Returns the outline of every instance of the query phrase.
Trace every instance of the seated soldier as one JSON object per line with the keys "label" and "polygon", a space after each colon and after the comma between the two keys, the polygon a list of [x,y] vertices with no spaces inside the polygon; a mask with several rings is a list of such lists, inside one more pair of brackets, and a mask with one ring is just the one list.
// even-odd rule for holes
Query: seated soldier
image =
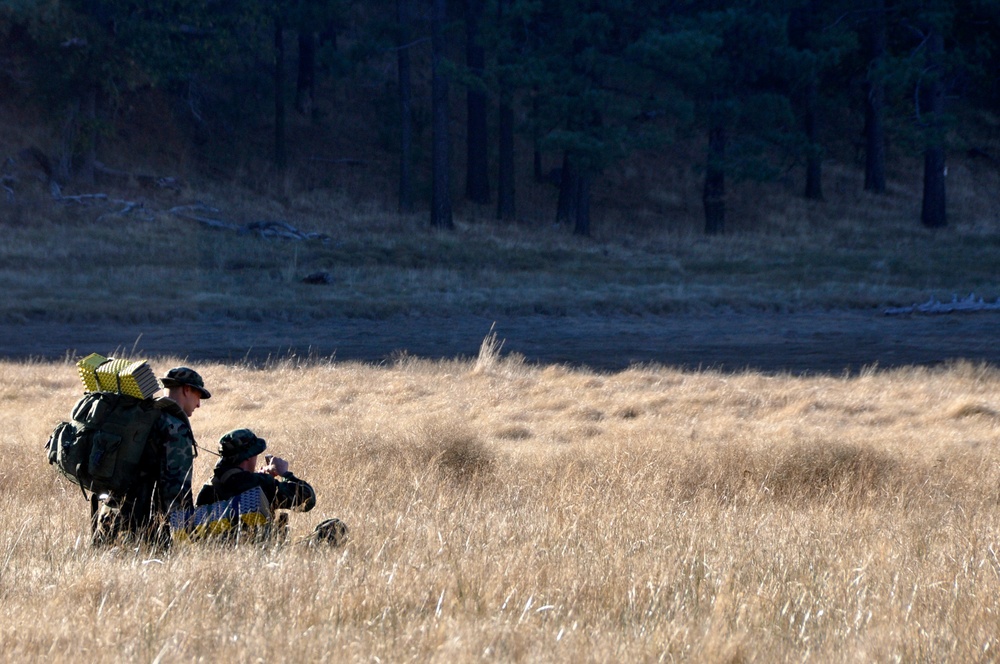
{"label": "seated soldier", "polygon": [[272,513],[279,509],[291,509],[297,511],[309,511],[315,506],[316,498],[313,488],[306,482],[296,477],[289,471],[287,461],[271,455],[265,455],[266,466],[256,472],[257,456],[266,449],[266,442],[248,429],[237,429],[224,434],[219,441],[220,460],[215,466],[212,479],[202,487],[196,499],[198,507],[229,499],[255,487],[260,487],[269,502]]}

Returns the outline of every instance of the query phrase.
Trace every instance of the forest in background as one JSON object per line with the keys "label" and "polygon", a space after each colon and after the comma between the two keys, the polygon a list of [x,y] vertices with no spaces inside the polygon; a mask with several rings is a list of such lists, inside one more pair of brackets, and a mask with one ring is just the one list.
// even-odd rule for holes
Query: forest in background
{"label": "forest in background", "polygon": [[[515,222],[540,201],[553,208],[541,214],[580,235],[590,235],[593,191],[631,171],[660,173],[655,196],[669,201],[684,178],[696,178],[705,233],[724,233],[734,185],[782,180],[807,199],[821,201],[845,194],[842,182],[830,195],[823,169],[855,166],[864,173],[855,186],[875,195],[884,193],[894,170],[921,182],[920,224],[932,228],[948,224],[948,162],[996,171],[1000,6],[988,0],[770,1],[748,2],[505,0],[355,2],[350,0],[259,2],[5,0],[0,6],[0,88],[11,119],[32,121],[33,132],[7,127],[2,185],[9,200],[27,186],[24,169],[34,167],[54,191],[83,190],[102,181],[147,179],[150,187],[175,187],[171,172],[206,180],[235,180],[282,200],[291,188],[330,187],[344,170],[361,169],[352,184],[368,184],[384,198],[390,184],[401,213],[427,212],[432,227],[451,228],[455,205],[472,205],[503,222]],[[626,210],[638,193],[622,185],[605,192]],[[553,192],[547,198],[525,193],[540,188]]]}

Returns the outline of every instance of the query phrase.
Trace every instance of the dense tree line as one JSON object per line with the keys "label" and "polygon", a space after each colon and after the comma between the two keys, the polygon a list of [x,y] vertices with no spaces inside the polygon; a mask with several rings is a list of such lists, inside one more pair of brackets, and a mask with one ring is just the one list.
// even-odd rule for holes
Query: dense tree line
{"label": "dense tree line", "polygon": [[[996,110],[1000,99],[1000,4],[992,0],[642,0],[256,0],[204,2],[193,0],[6,0],[0,4],[0,33],[7,53],[18,53],[30,75],[32,92],[62,112],[63,149],[56,170],[59,179],[93,179],[96,133],[109,119],[100,113],[125,91],[156,85],[198,115],[198,89],[207,79],[237,80],[256,90],[265,89],[274,101],[273,163],[280,171],[289,159],[285,136],[286,96],[297,113],[312,113],[318,81],[392,52],[398,98],[399,208],[414,209],[414,80],[431,80],[432,163],[431,224],[452,227],[452,95],[465,94],[464,197],[483,206],[495,202],[499,220],[516,219],[515,168],[530,163],[538,180],[555,175],[560,186],[555,219],[583,235],[590,233],[590,192],[596,179],[631,153],[699,135],[704,146],[703,207],[707,234],[726,231],[726,186],[731,178],[769,177],[781,161],[798,160],[804,167],[803,196],[822,201],[825,143],[852,121],[864,131],[865,190],[885,192],[889,141],[909,146],[924,156],[922,223],[931,228],[947,224],[945,179],[951,111],[958,106]],[[561,165],[552,175],[541,168],[542,155],[557,155]],[[533,145],[532,159],[514,153],[517,145]],[[294,71],[294,87],[285,71]]]}

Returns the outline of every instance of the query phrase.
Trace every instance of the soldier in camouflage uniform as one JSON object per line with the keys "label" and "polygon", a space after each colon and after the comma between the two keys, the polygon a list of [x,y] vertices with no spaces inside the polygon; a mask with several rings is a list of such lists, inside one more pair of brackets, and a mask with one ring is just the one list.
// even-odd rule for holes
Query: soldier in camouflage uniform
{"label": "soldier in camouflage uniform", "polygon": [[256,472],[257,458],[266,448],[266,441],[247,429],[237,429],[224,434],[220,439],[218,452],[221,458],[214,470],[212,479],[201,488],[195,503],[201,506],[229,499],[259,485],[269,502],[272,512],[279,509],[291,509],[297,511],[309,511],[315,506],[316,498],[313,488],[306,482],[296,477],[289,469],[287,460],[271,455],[265,455],[266,466]]}
{"label": "soldier in camouflage uniform", "polygon": [[170,534],[167,522],[169,512],[180,509],[189,509],[192,505],[192,475],[196,444],[188,419],[200,405],[201,400],[212,397],[200,375],[189,367],[175,367],[159,380],[168,391],[167,399],[156,400],[161,413],[151,431],[140,464],[140,472],[132,486],[121,495],[107,495],[96,519],[94,541],[98,544],[114,541],[121,533],[157,547],[169,548]]}

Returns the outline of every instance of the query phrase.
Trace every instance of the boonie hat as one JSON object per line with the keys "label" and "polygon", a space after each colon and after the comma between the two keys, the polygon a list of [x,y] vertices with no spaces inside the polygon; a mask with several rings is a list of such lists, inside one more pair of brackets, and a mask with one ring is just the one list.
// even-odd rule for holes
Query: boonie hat
{"label": "boonie hat", "polygon": [[170,369],[164,377],[160,378],[160,382],[167,388],[171,387],[188,386],[198,390],[202,399],[209,399],[211,396],[210,392],[205,388],[203,379],[196,371],[188,367],[183,366]]}
{"label": "boonie hat", "polygon": [[266,448],[266,441],[258,437],[250,429],[237,429],[226,433],[219,439],[219,455],[227,462],[239,463],[263,452]]}

